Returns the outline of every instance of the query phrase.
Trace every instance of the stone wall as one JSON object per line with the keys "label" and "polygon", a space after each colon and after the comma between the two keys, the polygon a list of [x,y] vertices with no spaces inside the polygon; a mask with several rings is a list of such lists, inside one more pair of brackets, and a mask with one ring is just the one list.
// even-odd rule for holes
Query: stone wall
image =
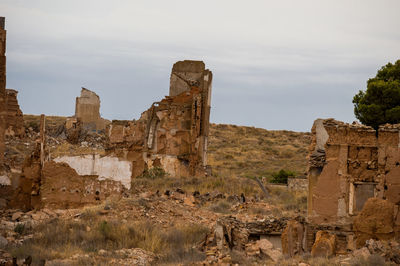
{"label": "stone wall", "polygon": [[288,178],[288,181],[287,186],[289,190],[298,191],[307,191],[308,189],[308,180],[305,178]]}
{"label": "stone wall", "polygon": [[53,161],[45,163],[42,172],[41,199],[42,206],[49,208],[74,208],[83,206],[87,204],[95,204],[113,195],[120,196],[124,189],[121,183],[111,180],[99,180],[97,175],[80,175],[66,163],[58,163]]}
{"label": "stone wall", "polygon": [[84,130],[95,131],[104,130],[106,126],[106,121],[100,117],[100,99],[98,95],[92,91],[85,88],[82,88],[81,92],[81,96],[76,98],[75,116],[80,122]]}
{"label": "stone wall", "polygon": [[22,111],[20,109],[17,98],[18,91],[10,89],[6,89],[6,127],[5,134],[6,136],[15,137],[23,137],[25,134],[23,115]]}
{"label": "stone wall", "polygon": [[172,70],[170,86],[170,95],[159,102],[153,103],[149,110],[144,112],[138,121],[113,121],[108,130],[109,141],[108,153],[132,162],[132,178],[139,176],[154,167],[161,167],[169,174],[176,177],[185,176],[204,176],[207,162],[207,145],[208,139],[212,73],[204,68],[204,63],[197,61],[180,61],[175,64]]}
{"label": "stone wall", "polygon": [[6,123],[6,117],[5,100],[6,90],[5,92],[6,86],[6,55],[5,57],[6,49],[6,40],[5,21],[5,17],[0,17],[0,173],[3,169],[4,158],[5,144],[4,138]]}

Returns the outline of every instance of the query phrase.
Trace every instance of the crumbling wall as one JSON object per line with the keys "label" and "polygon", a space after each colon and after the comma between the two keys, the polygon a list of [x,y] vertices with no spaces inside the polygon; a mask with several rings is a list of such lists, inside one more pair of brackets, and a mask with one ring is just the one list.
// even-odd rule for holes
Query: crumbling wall
{"label": "crumbling wall", "polygon": [[72,168],[80,175],[85,176],[98,176],[98,180],[105,180],[107,179],[117,181],[122,183],[125,188],[130,189],[131,183],[131,174],[132,176],[131,164],[130,162],[121,160],[117,157],[106,156],[101,158],[100,155],[92,154],[94,155],[70,156],[66,156],[55,158],[53,162],[63,162],[68,164]]}
{"label": "crumbling wall", "polygon": [[0,175],[3,169],[4,159],[5,143],[4,139],[5,135],[6,119],[6,111],[5,107],[6,107],[5,101],[6,91],[6,55],[5,57],[6,49],[6,40],[5,21],[5,17],[0,17]]}
{"label": "crumbling wall", "polygon": [[95,204],[103,200],[112,195],[120,196],[124,189],[120,182],[106,179],[107,180],[99,180],[98,175],[80,175],[66,163],[59,163],[52,161],[45,163],[42,172],[41,199],[43,206],[51,208],[75,208],[83,206],[87,204]]}
{"label": "crumbling wall", "polygon": [[142,174],[148,169],[159,166],[172,176],[204,176],[207,162],[207,148],[209,125],[212,73],[204,68],[204,63],[199,61],[180,61],[173,65],[170,86],[170,95],[159,102],[154,103],[150,108],[142,114],[140,119],[136,121],[113,121],[108,129],[109,143],[108,152],[124,159],[132,162],[132,177],[136,177]]}
{"label": "crumbling wall", "polygon": [[[354,247],[355,236],[353,226],[355,217],[360,214],[367,200],[374,197],[387,200],[395,206],[392,215],[395,222],[393,235],[398,235],[400,228],[400,216],[397,222],[400,200],[400,125],[382,125],[377,132],[370,127],[354,123],[348,124],[331,119],[319,119],[314,122],[312,130],[313,140],[310,149],[308,177],[309,185],[308,208],[309,235],[315,234],[316,230],[330,230],[335,233],[338,238],[339,251],[345,252],[349,247]],[[308,247],[314,238],[310,237]]]}
{"label": "crumbling wall", "polygon": [[296,191],[307,191],[308,189],[308,180],[305,178],[288,178],[287,186],[289,190]]}
{"label": "crumbling wall", "polygon": [[93,131],[98,131],[106,129],[106,120],[102,119],[100,115],[100,99],[98,95],[92,91],[85,88],[82,88],[81,92],[81,96],[76,98],[75,118],[79,120],[84,130]]}
{"label": "crumbling wall", "polygon": [[23,115],[22,111],[20,109],[17,98],[18,91],[10,89],[6,89],[6,98],[5,102],[6,106],[6,127],[5,134],[6,136],[15,137],[23,137],[25,134]]}

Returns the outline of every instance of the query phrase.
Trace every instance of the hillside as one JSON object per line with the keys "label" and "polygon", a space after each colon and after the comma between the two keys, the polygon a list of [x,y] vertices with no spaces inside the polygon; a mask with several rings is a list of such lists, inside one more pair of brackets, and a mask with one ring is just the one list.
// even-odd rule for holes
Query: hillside
{"label": "hillside", "polygon": [[299,175],[304,175],[306,168],[306,158],[308,151],[308,147],[311,141],[311,134],[307,133],[287,131],[271,131],[259,128],[232,125],[216,124],[211,124],[209,140],[209,145],[208,162],[212,167],[214,175],[223,176],[264,176],[268,177],[272,173],[282,169],[294,171]]}

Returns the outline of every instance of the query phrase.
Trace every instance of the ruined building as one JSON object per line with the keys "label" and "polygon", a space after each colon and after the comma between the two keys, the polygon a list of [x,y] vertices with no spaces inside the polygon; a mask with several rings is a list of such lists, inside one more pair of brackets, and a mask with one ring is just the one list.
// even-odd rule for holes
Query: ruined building
{"label": "ruined building", "polygon": [[[106,150],[106,154],[92,154],[76,156],[60,156],[48,162],[45,152],[45,119],[42,115],[40,126],[40,141],[36,149],[25,161],[17,190],[9,203],[10,206],[25,209],[47,207],[67,208],[80,206],[90,203],[96,203],[112,195],[120,196],[131,187],[131,179],[146,174],[153,168],[161,168],[169,174],[177,177],[184,176],[205,176],[207,157],[207,142],[209,123],[212,73],[205,68],[204,62],[194,61],[182,61],[174,65],[171,76],[170,95],[160,102],[153,103],[150,109],[144,112],[138,121],[114,121],[107,129],[109,139]],[[77,117],[80,125],[84,124],[98,130],[97,124],[92,122],[99,118],[99,100],[97,95],[83,88],[81,96],[77,100]]]}
{"label": "ruined building", "polygon": [[341,254],[363,246],[368,238],[383,240],[395,238],[400,239],[400,215],[399,211],[400,199],[400,124],[394,125],[382,125],[377,132],[370,127],[354,123],[350,125],[333,119],[319,119],[314,122],[312,130],[313,139],[310,149],[308,178],[309,186],[307,223],[302,225],[297,223],[293,225],[292,234],[301,235],[300,239],[291,247],[297,246],[297,253],[310,251],[318,253],[319,246],[327,244],[330,248],[331,254]]}
{"label": "ruined building", "polygon": [[106,120],[102,119],[100,115],[100,100],[99,96],[95,93],[83,87],[81,91],[81,96],[76,98],[75,117],[81,124],[82,128],[89,131],[97,131],[104,130],[106,126]]}
{"label": "ruined building", "polygon": [[186,60],[175,63],[172,69],[170,81],[170,95],[159,102],[153,103],[151,107],[141,115],[140,119],[136,121],[113,121],[108,130],[109,140],[108,153],[132,162],[132,179],[145,173],[149,170],[156,167],[161,168],[169,174],[176,177],[187,176],[204,176],[207,163],[207,150],[211,95],[212,72],[206,69],[204,63],[200,61],[190,61]]}

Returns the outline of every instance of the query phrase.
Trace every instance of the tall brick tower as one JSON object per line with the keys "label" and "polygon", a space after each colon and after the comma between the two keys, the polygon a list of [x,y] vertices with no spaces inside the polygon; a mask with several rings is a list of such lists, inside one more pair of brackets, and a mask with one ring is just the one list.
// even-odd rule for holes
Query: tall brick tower
{"label": "tall brick tower", "polygon": [[5,57],[6,49],[6,38],[5,21],[5,17],[0,17],[0,171],[3,170],[4,159],[5,143],[5,137],[6,115],[5,96],[6,82],[6,55]]}

